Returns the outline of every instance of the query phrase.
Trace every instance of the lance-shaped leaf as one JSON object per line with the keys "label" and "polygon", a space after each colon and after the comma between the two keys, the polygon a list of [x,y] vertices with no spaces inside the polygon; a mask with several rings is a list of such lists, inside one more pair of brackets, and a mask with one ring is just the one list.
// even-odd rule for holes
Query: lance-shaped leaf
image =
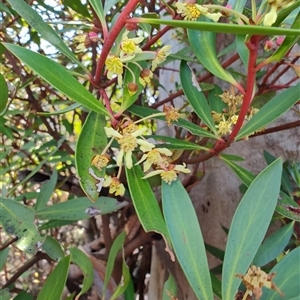
{"label": "lance-shaped leaf", "polygon": [[80,296],[85,293],[89,290],[93,283],[94,277],[94,269],[91,261],[87,255],[76,247],[73,247],[69,249],[69,250],[71,254],[71,261],[77,265],[79,267],[82,272],[84,277],[80,293],[76,296],[76,299],[79,299]]}
{"label": "lance-shaped leaf", "polygon": [[[171,123],[179,127],[185,128],[193,134],[199,136],[214,138],[216,138],[214,134],[202,128],[198,125],[192,123],[186,120],[179,118],[178,121]],[[143,117],[148,117],[152,114],[154,115],[162,112],[157,110],[149,108],[132,105],[128,110],[130,112],[140,117],[145,118]],[[152,118],[164,121],[166,121],[165,117],[163,116],[155,116]]]}
{"label": "lance-shaped leaf", "polygon": [[180,67],[180,77],[183,90],[189,102],[193,108],[195,112],[202,121],[217,135],[217,131],[212,117],[209,105],[198,83],[194,74],[186,62],[182,61]]}
{"label": "lance-shaped leaf", "polygon": [[62,299],[61,298],[64,289],[68,273],[70,262],[70,255],[62,259],[48,277],[41,291],[38,296],[37,300]]}
{"label": "lance-shaped leaf", "polygon": [[280,188],[282,169],[282,160],[278,159],[265,169],[254,179],[237,208],[230,227],[223,265],[222,282],[222,292],[223,300],[233,300],[242,280],[234,276],[237,274],[246,274],[249,267],[264,237],[269,225],[276,206]]}
{"label": "lance-shaped leaf", "polygon": [[265,289],[263,290],[263,294],[260,300],[279,300],[283,299],[295,300],[299,299],[300,291],[300,287],[299,283],[300,273],[299,263],[300,251],[300,247],[296,248],[289,253],[281,260],[275,266],[269,273],[276,273],[276,274],[273,280],[275,284],[280,290],[284,294],[284,298],[275,290]]}
{"label": "lance-shaped leaf", "polygon": [[71,99],[81,104],[85,107],[91,110],[99,113],[105,115],[109,116],[109,114],[102,104],[79,82],[72,76],[66,68],[50,59],[40,54],[36,53],[32,51],[19,46],[7,43],[3,43],[4,46],[30,68],[39,75],[46,81],[58,90],[64,94]]}
{"label": "lance-shaped leaf", "polygon": [[248,0],[229,0],[227,5],[229,6],[227,7],[231,7],[231,9],[237,12],[243,12],[245,5],[247,1]]}
{"label": "lance-shaped leaf", "polygon": [[216,51],[216,34],[208,31],[204,31],[188,30],[188,38],[192,49],[197,58],[202,65],[210,72],[217,77],[226,81],[230,83],[235,86],[238,84],[231,74],[226,71],[221,65],[218,59]]}
{"label": "lance-shaped leaf", "polygon": [[95,202],[91,202],[87,197],[82,197],[55,204],[44,208],[37,212],[36,217],[42,220],[48,219],[71,220],[82,220],[97,215],[110,213],[119,209],[127,205],[129,203],[125,201],[119,203],[115,198],[105,197],[99,197]]}
{"label": "lance-shaped leaf", "polygon": [[76,167],[81,186],[86,195],[93,201],[94,201],[99,197],[99,193],[101,189],[98,185],[101,178],[104,178],[105,172],[105,167],[100,171],[94,166],[91,165],[92,160],[95,155],[100,155],[106,146],[107,144],[107,139],[104,128],[106,121],[104,116],[91,111],[86,119],[81,132],[78,140],[76,149],[75,156]]}
{"label": "lance-shaped leaf", "polygon": [[35,211],[31,208],[15,201],[11,199],[0,198],[0,222],[5,230],[7,234],[12,235],[17,237],[18,239],[15,244],[19,249],[27,253],[31,254],[35,254],[40,247],[44,241],[46,237],[42,237],[39,233],[36,226],[34,222],[35,215]]}
{"label": "lance-shaped leaf", "polygon": [[61,245],[60,246],[59,242],[52,237],[51,236],[47,236],[42,246],[42,248],[53,260],[57,261],[63,258],[64,256],[64,252]]}
{"label": "lance-shaped leaf", "polygon": [[8,1],[16,12],[23,18],[25,19],[27,23],[37,31],[42,37],[59,50],[63,54],[74,62],[81,66],[85,69],[85,67],[81,64],[73,53],[64,42],[60,37],[54,30],[53,28],[49,26],[35,10],[24,1],[14,0],[8,0]]}
{"label": "lance-shaped leaf", "polygon": [[267,125],[278,118],[280,116],[296,103],[299,99],[299,94],[300,84],[298,83],[297,85],[289,88],[281,93],[277,95],[260,109],[241,129],[236,138],[236,140],[240,139],[254,132]]}
{"label": "lance-shaped leaf", "polygon": [[162,195],[163,211],[167,226],[175,253],[178,260],[185,275],[198,299],[202,299],[213,300],[213,294],[205,247],[203,239],[196,213],[189,196],[179,180],[177,180],[169,184],[162,182]]}
{"label": "lance-shaped leaf", "polygon": [[7,104],[8,98],[8,88],[5,80],[2,74],[0,74],[0,115],[5,109]]}
{"label": "lance-shaped leaf", "polygon": [[163,292],[163,300],[169,300],[174,298],[175,300],[177,295],[177,287],[175,278],[173,277],[171,273],[169,273],[169,276],[167,280],[164,285]]}
{"label": "lance-shaped leaf", "polygon": [[140,166],[141,165],[135,165],[130,169],[126,168],[126,175],[130,192],[134,206],[140,221],[143,227],[146,232],[153,231],[161,234],[165,241],[166,245],[166,249],[170,254],[172,261],[174,258],[171,248],[170,236],[169,236],[167,228],[157,201],[148,181],[148,180],[142,178],[144,174]]}

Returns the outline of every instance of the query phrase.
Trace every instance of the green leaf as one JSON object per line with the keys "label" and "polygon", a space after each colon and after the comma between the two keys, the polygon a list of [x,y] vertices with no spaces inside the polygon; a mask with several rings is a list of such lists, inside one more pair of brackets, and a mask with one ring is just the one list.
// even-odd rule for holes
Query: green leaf
{"label": "green leaf", "polygon": [[222,95],[223,91],[219,86],[215,85],[213,89],[209,91],[208,96],[208,100],[210,108],[210,110],[218,113],[222,113],[224,111],[222,110],[229,107],[222,101],[220,95]]}
{"label": "green leaf", "polygon": [[[106,146],[107,144],[107,138],[105,132],[104,127],[106,123],[105,117],[101,115],[94,112],[90,112],[84,124],[78,140],[75,155],[76,168],[80,179],[80,184],[83,190],[88,197],[93,201],[94,201],[99,197],[99,193],[101,189],[101,183],[99,178],[104,178],[105,172],[105,168],[100,171],[94,166],[91,165],[92,160],[95,155],[100,155]],[[95,174],[97,176],[92,176],[91,172]],[[100,182],[100,186],[96,185]]]}
{"label": "green leaf", "polygon": [[[218,33],[228,33],[245,35],[249,34],[250,35],[284,35],[299,36],[299,30],[295,29],[282,28],[278,27],[273,27],[253,25],[246,25],[242,26],[238,24],[216,23],[212,22],[194,21],[170,20],[166,20],[150,18],[136,18],[134,19],[140,23],[143,23],[163,25],[168,25],[174,27],[190,29],[201,31],[206,31]],[[205,55],[209,55],[206,52]]]}
{"label": "green leaf", "polygon": [[210,108],[206,99],[198,84],[195,76],[190,68],[185,61],[182,61],[180,67],[180,78],[183,90],[190,104],[200,119],[217,135],[217,131],[213,120],[211,114]]}
{"label": "green leaf", "polygon": [[280,188],[282,169],[282,160],[278,159],[265,169],[254,179],[237,208],[230,227],[223,265],[222,284],[222,295],[223,300],[233,300],[238,289],[241,279],[234,276],[237,274],[245,274],[249,267],[264,237],[269,225],[276,206]]}
{"label": "green leaf", "polygon": [[103,6],[101,1],[93,0],[88,0],[89,4],[90,3],[99,19],[102,26],[104,29],[106,26],[106,22],[105,15],[103,10]]}
{"label": "green leaf", "polygon": [[229,0],[227,5],[233,10],[237,12],[243,12],[245,5],[247,1],[248,0]]}
{"label": "green leaf", "polygon": [[181,150],[179,149],[192,150],[208,150],[208,149],[198,145],[198,144],[190,142],[185,140],[181,140],[167,136],[155,135],[148,135],[150,136],[145,136],[146,139],[152,139],[159,143],[157,145],[156,143],[156,148],[163,148]]}
{"label": "green leaf", "polygon": [[104,2],[104,7],[103,14],[106,15],[115,4],[118,3],[118,0],[108,0]]}
{"label": "green leaf", "polygon": [[11,299],[11,295],[8,288],[4,288],[6,289],[0,289],[0,299],[3,300],[9,300]]}
{"label": "green leaf", "polygon": [[[179,118],[177,122],[173,122],[174,125],[185,128],[193,134],[199,136],[214,138],[216,138],[214,134],[204,129],[197,125],[183,119]],[[130,112],[142,118],[147,117],[153,114],[161,113],[162,112],[154,109],[133,105],[127,110]],[[163,120],[161,121],[166,121],[166,120],[164,116],[160,117],[155,116],[154,119]]]}
{"label": "green leaf", "polygon": [[131,281],[131,277],[129,268],[126,263],[124,255],[124,251],[123,249],[123,253],[122,270],[122,279],[120,283],[119,283],[110,300],[114,300],[116,299],[124,293]]}
{"label": "green leaf", "polygon": [[85,69],[85,67],[78,61],[76,57],[60,37],[54,30],[53,28],[48,25],[36,11],[29,6],[26,2],[17,0],[8,0],[8,1],[16,12],[23,18],[24,18],[29,25],[34,28],[37,32],[41,34],[42,37],[55,47],[62,53],[67,57]]}
{"label": "green leaf", "polygon": [[289,253],[281,260],[276,265],[270,272],[271,273],[275,272],[276,274],[273,280],[275,284],[284,294],[284,298],[281,297],[279,293],[274,290],[267,289],[263,288],[263,294],[261,300],[269,300],[292,299],[299,299],[300,291],[299,279],[300,277],[299,259],[300,255],[300,247],[296,248]]}
{"label": "green leaf", "polygon": [[58,242],[57,240],[50,236],[47,236],[42,246],[42,248],[54,261],[58,261],[64,257],[64,252],[62,247]]}
{"label": "green leaf", "polygon": [[44,241],[46,237],[41,237],[34,222],[35,215],[35,211],[31,208],[15,201],[11,199],[0,198],[0,222],[8,235],[15,235],[19,239],[14,243],[19,249],[27,253],[31,254],[35,254]]}
{"label": "green leaf", "polygon": [[66,68],[61,65],[42,55],[16,45],[5,43],[3,43],[4,46],[30,68],[38,74],[45,80],[54,87],[60,91],[64,94],[69,98],[81,104],[85,107],[91,110],[107,116],[109,116],[109,114],[102,104],[78,81],[72,76]]}
{"label": "green leaf", "polygon": [[6,107],[8,100],[8,88],[5,80],[2,74],[0,74],[0,115],[6,108]]}
{"label": "green leaf", "polygon": [[43,116],[47,116],[58,115],[66,113],[74,110],[82,106],[82,105],[78,103],[75,103],[61,110],[53,112],[37,112],[37,115]]}
{"label": "green leaf", "polygon": [[236,138],[236,140],[240,139],[250,134],[267,125],[278,118],[280,116],[296,103],[299,99],[299,94],[300,84],[298,83],[297,85],[289,88],[276,96],[260,109],[241,129]]}
{"label": "green leaf", "polygon": [[212,286],[214,295],[220,299],[222,299],[221,283],[220,279],[218,279],[211,271],[210,273]]}
{"label": "green leaf", "polygon": [[70,262],[70,255],[64,258],[59,262],[55,268],[48,277],[42,289],[37,298],[37,300],[48,300],[61,299],[62,294],[64,289],[68,273]]}
{"label": "green leaf", "polygon": [[59,228],[65,225],[69,225],[74,223],[78,221],[70,220],[57,220],[53,219],[41,225],[38,229],[41,230],[56,228]]}
{"label": "green leaf", "polygon": [[172,260],[173,258],[173,254],[171,248],[170,237],[167,228],[157,201],[148,181],[142,178],[144,174],[140,166],[141,165],[135,165],[130,169],[126,168],[126,175],[130,192],[135,210],[143,227],[146,232],[153,231],[161,234],[165,241],[166,245],[166,249],[170,254]]}
{"label": "green leaf", "polygon": [[263,266],[270,262],[280,255],[288,243],[291,237],[293,232],[294,222],[290,222],[290,223],[284,226],[275,232],[265,240],[261,246],[259,248],[254,258],[253,263],[254,265],[259,266]]}
{"label": "green leaf", "polygon": [[245,44],[245,38],[247,38],[243,35],[236,35],[235,43],[236,49],[240,57],[243,62],[244,66],[247,67],[248,65],[249,55],[249,51]]}
{"label": "green leaf", "polygon": [[49,180],[45,184],[44,182],[39,193],[37,199],[35,207],[35,210],[38,211],[45,207],[48,201],[50,200],[51,196],[55,189],[57,181],[58,175],[57,171],[54,167],[53,173]]}
{"label": "green leaf", "polygon": [[89,19],[91,19],[90,13],[88,11],[86,7],[86,5],[83,5],[80,0],[63,0],[63,4],[66,6],[70,7],[72,9],[76,12],[85,17]]}
{"label": "green leaf", "polygon": [[31,300],[35,299],[33,297],[33,295],[29,294],[25,291],[24,291],[20,293],[13,299],[16,300]]}
{"label": "green leaf", "polygon": [[[230,73],[225,70],[221,65],[218,59],[216,51],[216,34],[212,32],[206,31],[188,30],[188,38],[192,49],[197,58],[202,65],[210,72],[217,77],[221,79],[230,83],[236,87],[237,83]],[[212,22],[205,22],[206,24],[210,24]]]}
{"label": "green leaf", "polygon": [[[124,78],[123,91],[122,96],[122,100],[121,104],[120,111],[119,113],[123,112],[135,102],[144,88],[138,81],[138,79],[140,75],[140,69],[137,65],[129,63],[128,68],[130,68],[131,72],[129,70],[127,69],[126,70]],[[132,95],[128,88],[128,84],[134,82],[138,85],[138,87],[137,92]],[[134,79],[133,77],[132,72],[134,73],[135,77]]]}
{"label": "green leaf", "polygon": [[116,211],[128,204],[128,202],[124,201],[119,203],[115,198],[105,197],[99,197],[95,202],[91,202],[86,196],[81,198],[77,198],[49,206],[42,209],[36,213],[36,217],[42,220],[49,219],[72,220],[83,220],[95,215],[111,213],[111,212]]}
{"label": "green leaf", "polygon": [[2,269],[6,263],[7,258],[9,253],[10,248],[8,247],[7,247],[2,250],[0,250],[0,270],[2,270]]}
{"label": "green leaf", "polygon": [[169,300],[175,298],[177,295],[177,285],[175,279],[172,275],[173,274],[169,273],[169,276],[167,280],[164,285],[163,292],[163,299],[161,300]]}
{"label": "green leaf", "polygon": [[202,299],[213,300],[213,294],[210,276],[202,234],[199,225],[196,213],[189,196],[179,180],[177,180],[169,184],[162,182],[162,196],[163,212],[174,250],[177,258],[185,275],[198,299]]}
{"label": "green leaf", "polygon": [[69,249],[69,250],[71,254],[71,261],[77,265],[80,269],[81,270],[84,277],[82,284],[80,293],[77,296],[77,300],[82,295],[88,291],[92,285],[94,280],[94,269],[91,261],[87,255],[83,252],[77,248],[73,247]]}
{"label": "green leaf", "polygon": [[109,281],[111,278],[113,271],[116,257],[118,253],[122,248],[126,237],[126,233],[123,231],[116,237],[113,243],[109,252],[109,254],[106,269],[104,282],[103,291],[103,298],[105,298],[104,295],[106,295],[106,291]]}

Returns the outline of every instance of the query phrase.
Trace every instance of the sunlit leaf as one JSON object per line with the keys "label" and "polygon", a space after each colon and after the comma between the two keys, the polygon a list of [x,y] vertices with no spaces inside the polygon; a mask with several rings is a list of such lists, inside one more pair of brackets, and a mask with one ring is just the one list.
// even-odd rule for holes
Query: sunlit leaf
{"label": "sunlit leaf", "polygon": [[71,99],[81,104],[85,107],[91,110],[99,113],[105,115],[109,116],[107,111],[104,107],[83,85],[72,76],[66,68],[52,60],[40,54],[36,53],[32,51],[16,45],[5,43],[3,43],[4,46],[30,68],[38,74],[45,80],[54,87],[59,90]]}

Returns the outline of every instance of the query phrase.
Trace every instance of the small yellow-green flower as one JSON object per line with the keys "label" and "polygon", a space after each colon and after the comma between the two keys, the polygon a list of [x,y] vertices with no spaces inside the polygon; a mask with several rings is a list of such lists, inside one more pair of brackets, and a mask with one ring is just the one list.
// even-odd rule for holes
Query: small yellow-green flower
{"label": "small yellow-green flower", "polygon": [[126,30],[123,35],[120,47],[121,45],[121,55],[119,56],[123,57],[125,55],[132,55],[138,53],[142,53],[142,49],[136,45],[140,44],[143,40],[145,38],[141,37],[133,38],[128,38],[129,31]]}
{"label": "small yellow-green flower", "polygon": [[117,177],[113,177],[109,176],[110,177],[105,178],[103,183],[103,187],[109,187],[109,193],[111,194],[115,194],[115,196],[123,196],[125,193],[125,188],[123,184],[121,183]]}
{"label": "small yellow-green flower", "polygon": [[231,133],[232,124],[233,123],[227,120],[226,121],[223,115],[223,120],[218,123],[220,124],[216,125],[216,128],[218,128],[218,134],[223,135],[225,135]]}
{"label": "small yellow-green flower", "polygon": [[169,149],[163,148],[154,148],[147,153],[143,154],[142,158],[136,163],[139,164],[143,162],[144,162],[143,167],[143,171],[146,172],[150,169],[153,164],[157,164],[156,165],[161,163],[164,161],[164,157],[162,156],[171,156],[172,154],[172,153]]}
{"label": "small yellow-green flower", "polygon": [[162,169],[159,169],[151,172],[144,176],[143,179],[144,179],[160,174],[162,180],[169,184],[170,184],[177,179],[177,175],[181,172],[182,173],[188,173],[192,172],[187,168],[186,169],[185,164],[181,165],[175,165],[169,164],[169,165]]}
{"label": "small yellow-green flower", "polygon": [[184,18],[184,20],[192,21],[196,21],[200,16],[200,15],[204,15],[209,18],[213,20],[215,22],[217,22],[222,15],[220,12],[216,13],[210,13],[208,12],[208,8],[206,8],[198,4],[186,3],[177,2],[175,5],[177,8],[177,13],[182,15]]}
{"label": "small yellow-green flower", "polygon": [[142,139],[138,139],[137,137],[140,136],[148,130],[144,127],[132,132],[125,131],[123,130],[124,133],[122,134],[112,128],[104,127],[107,137],[115,137],[120,146],[120,150],[117,156],[117,164],[120,168],[124,157],[125,165],[128,169],[131,169],[133,164],[132,159],[132,152],[139,144],[141,151],[146,152],[150,150],[156,146]]}
{"label": "small yellow-green flower", "polygon": [[152,62],[152,65],[151,70],[154,71],[158,65],[165,61],[168,55],[172,54],[171,53],[169,50],[171,49],[171,46],[169,45],[167,45],[161,48],[161,49],[157,51],[156,55]]}
{"label": "small yellow-green flower", "polygon": [[106,67],[108,72],[107,74],[107,78],[112,79],[114,75],[117,75],[118,83],[120,87],[122,85],[122,81],[123,67],[124,67],[123,63],[130,61],[133,57],[134,59],[134,55],[130,56],[127,56],[123,58],[120,58],[114,55],[108,55],[107,60],[106,58],[105,65]]}
{"label": "small yellow-green flower", "polygon": [[264,26],[272,26],[275,22],[277,18],[278,10],[282,8],[285,8],[289,6],[295,2],[295,0],[267,0],[270,6],[270,11],[265,15],[264,20],[263,22]]}
{"label": "small yellow-green flower", "polygon": [[148,69],[143,69],[141,73],[140,74],[139,81],[144,87],[148,84],[151,84],[151,80],[153,77],[153,73]]}
{"label": "small yellow-green flower", "polygon": [[173,121],[177,121],[179,117],[179,113],[177,109],[175,109],[172,105],[168,106],[169,105],[164,105],[163,110],[166,114],[166,119],[168,126],[172,126],[171,125]]}

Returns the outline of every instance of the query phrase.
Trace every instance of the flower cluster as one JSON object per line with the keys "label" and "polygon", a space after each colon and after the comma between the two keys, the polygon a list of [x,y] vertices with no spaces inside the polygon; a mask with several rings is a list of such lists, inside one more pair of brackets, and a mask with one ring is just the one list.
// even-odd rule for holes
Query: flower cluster
{"label": "flower cluster", "polygon": [[203,15],[210,19],[211,19],[215,22],[217,22],[222,15],[220,12],[216,13],[209,13],[209,12],[208,8],[207,8],[195,3],[185,3],[177,2],[175,5],[177,9],[177,13],[183,16],[184,20],[192,21],[196,21],[201,15]]}
{"label": "flower cluster", "polygon": [[[121,40],[119,50],[114,54],[109,54],[105,62],[105,64],[107,71],[107,75],[108,79],[112,79],[116,75],[120,86],[122,85],[122,80],[124,68],[128,68],[126,63],[130,62],[134,62],[141,70],[139,81],[144,87],[147,84],[149,84],[153,76],[153,74],[150,70],[142,68],[135,60],[136,56],[143,53],[142,49],[138,46],[144,39],[143,37],[129,38],[129,31],[125,30]],[[165,61],[165,60],[170,53],[171,46],[165,46],[160,49],[156,51],[152,62],[151,70],[154,71],[158,65]]]}
{"label": "flower cluster", "polygon": [[276,285],[272,281],[275,275],[275,273],[267,274],[262,270],[258,267],[253,265],[248,270],[248,271],[245,276],[241,274],[235,275],[240,278],[241,278],[247,290],[247,294],[251,293],[251,296],[253,292],[255,299],[259,300],[261,298],[262,294],[262,287],[265,287],[269,289],[273,289],[277,291],[283,298],[284,296],[283,294]]}

